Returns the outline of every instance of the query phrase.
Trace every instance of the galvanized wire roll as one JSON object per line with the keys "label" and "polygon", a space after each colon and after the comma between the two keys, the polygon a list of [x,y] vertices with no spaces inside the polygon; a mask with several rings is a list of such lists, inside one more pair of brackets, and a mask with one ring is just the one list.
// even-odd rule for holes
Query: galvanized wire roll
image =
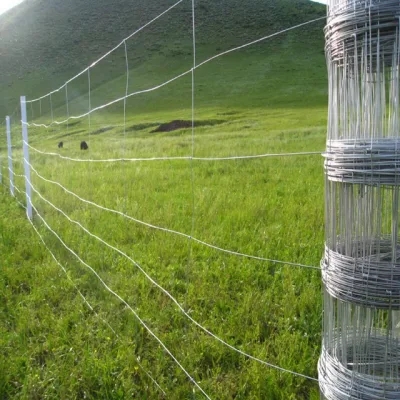
{"label": "galvanized wire roll", "polygon": [[324,288],[324,321],[323,346],[318,368],[322,398],[329,400],[375,399],[400,400],[400,243],[399,236],[400,184],[400,0],[327,0],[328,18],[325,34],[329,89],[329,103],[327,149],[325,154],[326,196],[326,246],[321,265]]}
{"label": "galvanized wire roll", "polygon": [[325,158],[325,171],[329,180],[339,182],[356,184],[379,185],[388,185],[393,186],[400,185],[400,138],[383,138],[370,140],[354,139],[328,141],[326,151],[323,155]]}
{"label": "galvanized wire roll", "polygon": [[384,309],[400,309],[400,243],[393,255],[392,242],[388,239],[367,240],[353,241],[350,248],[344,244],[338,244],[336,252],[325,246],[325,255],[321,262],[322,276],[323,282],[328,293],[335,298],[356,304]]}
{"label": "galvanized wire roll", "polygon": [[[382,331],[380,336],[370,336],[368,342],[361,342],[358,346],[348,345],[345,350],[349,357],[346,363],[342,362],[342,354],[343,350],[342,343],[324,343],[318,365],[319,380],[321,392],[326,400],[351,400],[355,399],[372,400],[384,399],[389,400],[400,400],[399,362],[398,357],[400,351],[400,344],[398,340],[389,341]],[[351,358],[353,354],[367,354],[362,363]],[[357,332],[349,332],[349,336],[357,338]],[[359,371],[366,370],[372,372],[366,373]]]}
{"label": "galvanized wire roll", "polygon": [[327,59],[334,63],[343,64],[350,61],[352,56],[358,58],[368,54],[368,58],[371,62],[370,67],[375,68],[377,64],[376,61],[379,58],[388,59],[387,65],[391,64],[394,46],[398,39],[397,31],[399,26],[400,4],[399,0],[331,0],[328,3],[328,22],[325,28],[326,49]]}
{"label": "galvanized wire roll", "polygon": [[358,10],[367,8],[373,6],[377,6],[388,1],[384,0],[327,0],[328,12],[329,16],[330,16],[345,12],[349,13]]}

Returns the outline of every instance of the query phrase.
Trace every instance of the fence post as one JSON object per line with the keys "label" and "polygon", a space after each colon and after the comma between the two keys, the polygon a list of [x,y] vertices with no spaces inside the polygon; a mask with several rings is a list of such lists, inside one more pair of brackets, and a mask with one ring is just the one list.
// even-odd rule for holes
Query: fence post
{"label": "fence post", "polygon": [[31,188],[30,165],[29,158],[28,135],[27,117],[26,106],[26,96],[21,96],[21,113],[22,135],[23,143],[24,165],[25,179],[26,193],[27,215],[30,220],[32,220],[32,205]]}
{"label": "fence post", "polygon": [[7,137],[8,157],[8,167],[9,175],[10,191],[12,196],[15,196],[14,181],[14,175],[12,159],[12,154],[11,135],[10,118],[8,115],[6,118],[6,131]]}

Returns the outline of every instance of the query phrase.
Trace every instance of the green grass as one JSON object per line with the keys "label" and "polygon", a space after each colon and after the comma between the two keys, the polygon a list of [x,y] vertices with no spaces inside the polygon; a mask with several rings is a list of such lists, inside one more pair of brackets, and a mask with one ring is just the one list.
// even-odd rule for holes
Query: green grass
{"label": "green grass", "polygon": [[[33,202],[39,213],[64,242],[98,273],[106,283],[127,301],[208,394],[215,399],[319,399],[317,382],[279,371],[249,359],[208,336],[186,318],[174,303],[139,271],[137,264],[178,300],[192,318],[231,345],[269,363],[316,378],[316,364],[319,357],[322,309],[319,271],[229,254],[206,246],[181,235],[155,229],[81,201],[58,186],[42,180],[32,171],[32,185],[47,199],[94,235],[90,236],[33,192]],[[0,143],[4,187],[0,189],[0,265],[0,399],[87,398],[91,399],[164,398],[145,371],[164,389],[167,399],[191,399],[204,398],[161,347],[138,322],[130,310],[109,293],[91,271],[73,256],[34,214],[34,224],[48,246],[46,250],[15,200],[8,195],[4,137]],[[308,36],[309,29],[304,29],[223,57],[195,70],[195,127],[166,132],[153,132],[161,124],[176,120],[192,120],[192,82],[190,74],[156,91],[128,98],[125,116],[123,102],[64,125],[29,129],[29,143],[38,150],[86,160],[120,158],[176,157],[221,157],[319,151],[324,149],[326,118],[326,78],[321,37]],[[267,157],[243,160],[207,161],[187,159],[96,163],[71,161],[30,151],[31,164],[44,178],[56,181],[83,198],[152,225],[173,230],[228,250],[271,259],[318,266],[323,246],[323,180],[322,159],[319,155]],[[191,68],[192,59],[185,44],[173,43],[169,36],[167,55],[152,47],[162,46],[162,24],[150,32],[160,39],[143,48],[139,59],[130,64],[129,93],[151,87]],[[91,70],[91,108],[123,95],[126,83],[121,52],[111,69],[101,63]],[[221,15],[217,13],[212,23],[203,17],[203,37],[199,26],[198,63],[219,51],[215,47],[237,45],[232,24],[221,25],[221,38],[210,44],[208,40]],[[88,110],[88,81],[85,75],[68,86],[70,116]],[[305,11],[292,2],[271,2],[272,15],[286,15],[289,22],[298,21]],[[49,124],[52,116],[48,102],[28,107],[28,120]],[[14,167],[22,175],[20,128],[15,115],[12,132]],[[66,118],[65,92],[52,96],[53,119]],[[31,98],[41,94],[35,88],[40,80],[24,80],[31,90]],[[95,235],[124,252],[126,257],[101,243]],[[258,23],[242,36],[262,32]],[[88,152],[78,150],[81,139],[89,143]],[[16,187],[24,191],[24,179],[16,176]],[[259,11],[263,2],[255,2],[253,12]],[[91,310],[78,293],[78,289],[92,306]],[[23,193],[17,193],[17,200],[25,202]],[[279,18],[271,30],[284,24]],[[130,55],[138,43],[130,42]],[[228,16],[230,24],[239,15]],[[56,148],[62,139],[65,148]],[[50,249],[61,266],[52,259]],[[187,31],[183,27],[177,38]]]}
{"label": "green grass", "polygon": [[[32,164],[47,178],[56,180],[80,196],[152,224],[183,232],[220,247],[254,255],[318,266],[323,240],[322,172],[320,156],[283,157],[249,160],[205,162],[172,161],[101,164],[80,164],[31,153]],[[80,202],[56,186],[45,183],[32,173],[32,183],[43,195],[92,232],[123,251],[136,261],[158,282],[180,301],[195,319],[235,347],[280,366],[315,377],[321,330],[320,276],[317,271],[246,259],[221,253],[178,236],[151,229]],[[81,397],[84,392],[90,398],[160,397],[159,392],[134,362],[138,356],[171,398],[191,398],[193,387],[155,342],[138,324],[134,317],[104,290],[95,277],[69,254],[35,217],[35,221],[49,246],[100,316],[110,324],[118,335],[113,334],[99,317],[88,310],[57,266],[48,258],[34,266],[27,263],[17,278],[31,287],[33,292],[13,294],[14,302],[25,304],[26,312],[18,312],[18,323],[8,335],[15,339],[29,335],[30,341],[11,346],[18,349],[10,358],[25,360],[25,369],[16,371],[3,387],[3,395],[27,398],[37,392],[37,398]],[[128,301],[190,372],[212,398],[254,398],[299,399],[318,398],[316,383],[270,369],[235,353],[205,335],[184,318],[171,301],[144,278],[133,264],[87,235],[34,194],[34,203],[51,227],[119,293]],[[308,127],[266,130],[273,116],[300,119],[303,110],[271,112],[271,118],[238,109],[230,121],[210,127],[197,127],[195,133],[195,154],[221,156],[272,152],[321,150],[324,140],[324,127]],[[127,137],[117,129],[90,137],[90,153],[82,155],[78,148],[79,140],[88,136],[81,132],[68,141],[59,153],[73,157],[100,158],[129,156],[140,157],[190,154],[191,130],[152,134],[149,127]],[[55,151],[56,138],[40,141],[31,129],[32,144],[42,150]],[[29,243],[38,243],[26,222],[24,229],[30,233]],[[9,321],[15,311],[12,307],[2,320]],[[16,275],[12,264],[3,274]],[[252,124],[258,128],[244,131],[240,128]],[[168,114],[154,116],[160,120],[168,119]],[[24,218],[22,211],[15,210],[20,220]],[[9,233],[15,239],[21,234]],[[134,125],[134,118],[126,125]],[[18,186],[24,188],[19,177]],[[47,257],[43,248],[41,257]],[[7,252],[14,247],[5,246]]]}
{"label": "green grass", "polygon": [[[194,194],[194,236],[229,249],[268,257],[317,265],[322,247],[322,187],[321,161],[318,156],[193,164],[193,189],[189,162],[154,162],[135,164],[74,164],[51,158],[32,156],[32,162],[46,178],[56,179],[78,194],[146,221],[190,234],[192,218],[191,199]],[[318,355],[321,311],[318,273],[226,256],[178,238],[144,228],[79,203],[59,189],[42,183],[34,176],[33,181],[45,196],[104,239],[127,252],[185,305],[196,319],[233,345],[278,365],[315,376],[315,365]],[[133,316],[116,304],[87,272],[64,251],[49,233],[45,239],[98,312],[119,333],[117,338],[92,313],[82,310],[84,306],[70,287],[68,296],[61,293],[65,278],[59,276],[49,288],[50,277],[41,268],[53,264],[51,260],[39,265],[37,282],[27,276],[26,281],[37,290],[36,297],[20,293],[28,310],[17,314],[22,326],[16,326],[13,335],[33,335],[31,341],[21,343],[15,358],[29,359],[27,366],[8,379],[4,391],[8,396],[35,397],[82,397],[84,393],[93,398],[157,397],[158,393],[142,372],[137,370],[133,354],[140,357],[171,398],[189,398],[192,387],[154,342],[135,324]],[[35,203],[55,230],[99,272],[110,285],[128,300],[214,398],[318,398],[315,384],[270,370],[235,354],[204,336],[183,319],[168,300],[140,277],[133,265],[105,249],[54,212],[36,196]],[[231,121],[216,126],[196,128],[195,155],[232,155],[287,151],[320,150],[323,144],[323,127],[297,126],[305,111],[276,110],[255,120],[260,113],[237,110]],[[91,157],[174,155],[190,154],[190,131],[154,135],[145,127],[138,136],[124,138],[120,128],[90,137]],[[72,156],[82,156],[78,150],[79,140],[88,137],[85,130],[68,140],[62,153]],[[54,151],[57,139],[39,140],[32,129],[32,144],[44,150]],[[288,129],[278,130],[272,120],[289,119]],[[130,126],[146,120],[145,116],[128,120]],[[168,120],[168,114],[153,115],[154,120]],[[244,133],[242,126],[256,126]],[[275,128],[266,134],[269,123]]]}

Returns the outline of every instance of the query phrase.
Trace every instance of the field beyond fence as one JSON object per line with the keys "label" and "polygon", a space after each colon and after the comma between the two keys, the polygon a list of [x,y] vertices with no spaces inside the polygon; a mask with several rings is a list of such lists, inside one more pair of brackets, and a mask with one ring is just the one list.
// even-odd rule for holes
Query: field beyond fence
{"label": "field beyond fence", "polygon": [[[136,32],[82,72],[46,93],[20,93],[26,97],[8,113],[11,123],[7,142],[7,124],[1,125],[0,152],[2,183],[0,190],[0,296],[0,398],[36,398],[309,399],[319,399],[316,365],[320,351],[322,310],[320,264],[323,247],[323,151],[326,133],[326,84],[322,34],[323,17],[305,19],[219,51],[196,41],[205,20],[197,20],[194,2],[180,1],[151,16]],[[152,35],[178,16],[180,12],[186,16],[180,25],[182,41],[166,41],[168,56],[150,50],[139,64],[137,50],[151,28]],[[307,43],[308,31],[321,32]]]}

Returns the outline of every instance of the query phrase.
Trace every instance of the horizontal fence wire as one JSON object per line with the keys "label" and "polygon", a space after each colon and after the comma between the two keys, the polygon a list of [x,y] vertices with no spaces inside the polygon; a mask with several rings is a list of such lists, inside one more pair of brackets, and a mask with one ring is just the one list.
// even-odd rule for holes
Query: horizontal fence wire
{"label": "horizontal fence wire", "polygon": [[121,216],[127,219],[147,227],[180,236],[213,249],[229,254],[241,257],[252,259],[259,261],[263,261],[292,266],[320,270],[320,267],[286,261],[251,255],[226,249],[220,247],[206,242],[184,233],[155,225],[142,221],[119,211],[102,206],[94,202],[85,199],[79,196],[62,185],[58,182],[45,178],[30,164],[28,164],[34,173],[42,180],[48,183],[50,183],[59,187],[82,202],[91,205],[104,211],[110,212]]}
{"label": "horizontal fence wire", "polygon": [[321,400],[377,399],[395,400],[400,398],[400,323],[400,273],[399,221],[400,177],[399,135],[400,117],[399,109],[400,21],[400,2],[396,0],[328,0],[328,17],[325,29],[326,55],[328,69],[329,97],[328,127],[325,157],[325,253],[321,262],[324,291],[324,318],[322,350],[318,365]]}
{"label": "horizontal fence wire", "polygon": [[249,155],[225,157],[207,157],[185,156],[175,156],[153,157],[130,158],[126,157],[122,158],[98,159],[83,159],[64,156],[58,153],[48,152],[42,151],[29,144],[26,143],[33,151],[39,154],[57,157],[65,160],[79,162],[111,163],[112,162],[130,162],[153,161],[187,161],[191,160],[196,161],[213,161],[246,160],[258,159],[274,157],[306,156],[315,155],[321,155],[323,151],[305,152],[277,153],[270,153],[255,155]]}
{"label": "horizontal fence wire", "polygon": [[[108,321],[101,317],[83,294],[73,280],[69,275],[66,269],[56,257],[52,251],[49,247],[41,234],[33,222],[29,220],[33,229],[36,233],[46,250],[54,261],[61,269],[64,273],[66,277],[71,284],[77,292],[83,301],[90,311],[94,313],[98,319],[104,323],[113,333],[117,338],[120,338],[118,334],[113,328]],[[165,396],[167,395],[160,385],[144,367],[136,356],[135,360],[140,369],[144,372],[161,393]],[[25,196],[27,194],[24,192]]]}
{"label": "horizontal fence wire", "polygon": [[[107,247],[121,255],[139,269],[139,270],[148,280],[150,282],[167,296],[191,322],[199,328],[205,333],[230,349],[252,360],[269,367],[301,377],[312,380],[317,381],[317,379],[306,375],[283,368],[251,355],[231,345],[213,333],[193,318],[183,307],[173,295],[158,283],[142,268],[140,264],[124,252],[112,245],[111,245],[98,236],[92,233],[79,222],[71,218],[63,211],[48,200],[30,183],[33,191],[44,201],[61,214],[70,222],[76,225],[80,228],[87,234],[100,242]],[[90,267],[90,268],[100,280],[100,276]],[[47,222],[45,226],[48,226]]]}
{"label": "horizontal fence wire", "polygon": [[[139,322],[146,330],[159,344],[188,378],[200,391],[207,399],[210,399],[206,392],[201,388],[197,382],[181,364],[167,347],[141,318],[128,302],[112,289],[107,284],[101,277],[97,271],[87,263],[72,249],[64,242],[57,232],[53,230],[45,219],[41,215],[35,206],[32,203],[32,207],[35,213],[46,227],[58,240],[65,249],[69,252],[84,266],[93,274],[106,290],[119,300],[123,304],[127,307]],[[34,187],[30,181],[31,188],[37,195],[50,204]],[[82,226],[80,223],[71,219],[70,221]],[[29,197],[28,201],[32,201]],[[92,233],[91,236],[96,237]],[[57,209],[61,212],[63,211]]]}
{"label": "horizontal fence wire", "polygon": [[49,96],[58,92],[66,87],[70,83],[87,72],[101,61],[120,47],[128,40],[144,29],[163,16],[173,9],[185,0],[179,0],[174,4],[161,13],[125,38],[117,45],[98,59],[92,63],[88,67],[84,69],[76,75],[68,80],[61,86],[57,89],[50,92],[38,98],[27,101],[25,103],[33,103],[41,100]]}
{"label": "horizontal fence wire", "polygon": [[[158,85],[146,89],[133,92],[102,105],[91,109],[83,114],[74,116],[69,116],[65,120],[59,121],[53,121],[49,124],[42,124],[30,123],[31,126],[49,128],[54,125],[61,125],[75,119],[80,119],[88,116],[95,112],[106,108],[112,105],[123,101],[131,97],[146,93],[149,93],[157,90],[185,76],[190,74],[195,70],[208,63],[224,55],[234,52],[261,42],[279,35],[311,24],[326,18],[327,17],[320,17],[279,31],[242,45],[223,52],[209,58],[186,71],[181,73]],[[29,101],[32,102],[37,101],[46,97],[64,88],[66,84],[70,82],[71,80],[65,83],[62,87],[40,98]],[[72,79],[74,79],[87,71],[92,67],[90,66]],[[24,121],[23,124],[27,124],[29,123]],[[123,44],[124,41],[120,43]]]}
{"label": "horizontal fence wire", "polygon": [[[167,13],[185,1],[180,0],[124,39],[119,44],[61,86],[45,95],[25,102],[31,104],[49,97],[51,106],[51,124],[20,121],[24,126],[48,129],[56,125],[68,124],[72,120],[89,117],[89,127],[93,127],[90,120],[91,114],[120,102],[124,101],[124,120],[126,116],[126,100],[131,97],[156,91],[185,76],[192,74],[192,155],[180,157],[164,157],[92,159],[87,160],[63,156],[57,153],[41,151],[24,141],[23,144],[38,154],[49,156],[55,156],[69,161],[84,162],[135,162],[175,160],[202,161],[220,161],[249,160],[273,157],[291,157],[320,155],[321,151],[303,152],[271,153],[252,155],[217,157],[195,157],[193,152],[194,146],[194,72],[202,66],[222,56],[245,48],[298,28],[303,27],[326,18],[321,17],[287,28],[217,54],[197,64],[195,49],[195,24],[193,7],[193,37],[194,59],[193,67],[155,86],[142,90],[129,93],[127,83],[125,96],[116,99],[94,108],[90,107],[90,70],[98,63],[123,45],[126,53],[126,41]],[[250,354],[230,344],[212,332],[192,317],[171,293],[157,282],[143,269],[139,263],[121,250],[91,232],[78,221],[73,219],[41,194],[39,190],[26,178],[27,183],[39,198],[59,213],[71,223],[77,226],[88,235],[125,258],[141,272],[149,282],[167,296],[187,319],[205,334],[224,346],[246,358],[276,370],[315,382],[319,379],[275,365]],[[176,235],[212,249],[231,255],[259,261],[270,262],[276,264],[320,270],[320,267],[266,258],[225,249],[196,238],[189,234],[158,226],[142,221],[116,210],[102,206],[79,196],[58,182],[45,178],[24,158],[25,162],[40,180],[57,186],[80,201],[104,211],[112,213],[149,228]],[[39,212],[37,208],[33,205],[34,212],[43,225],[74,258],[93,274],[103,287],[123,304],[135,317],[146,330],[158,343],[204,397],[210,399],[209,395],[202,389],[200,385],[175,357],[162,341],[122,296],[114,291],[105,281],[95,269],[86,262],[71,248],[65,243],[60,234],[56,232]],[[69,115],[67,103],[67,118],[60,121],[53,119],[53,103],[52,96],[65,88],[67,93],[69,83],[86,73],[88,74],[89,84],[89,111],[79,115]],[[67,270],[55,256],[36,227],[34,222],[30,220],[31,225],[54,262],[61,268],[84,302],[109,328],[118,338],[118,334],[109,323],[98,315],[68,274]],[[157,382],[141,365],[137,359],[140,367],[162,394],[167,395]],[[20,175],[11,171],[14,176],[26,179],[24,175]],[[18,193],[22,195],[27,193],[15,187]],[[192,180],[193,191],[193,165],[191,162]],[[127,64],[127,79],[129,79],[129,69]],[[30,197],[26,196],[27,201],[31,201]],[[125,122],[122,126],[126,128]]]}

